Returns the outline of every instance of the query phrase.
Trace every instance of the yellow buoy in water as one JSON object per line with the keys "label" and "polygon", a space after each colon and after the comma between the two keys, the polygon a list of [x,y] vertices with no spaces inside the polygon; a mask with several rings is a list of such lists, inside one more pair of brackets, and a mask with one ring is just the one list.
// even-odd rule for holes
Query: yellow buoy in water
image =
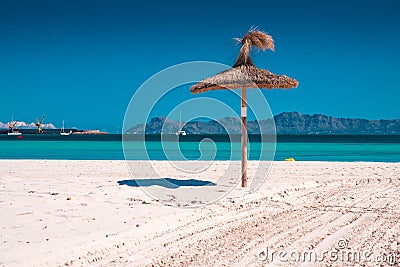
{"label": "yellow buoy in water", "polygon": [[293,158],[286,158],[285,161],[295,161],[295,159]]}

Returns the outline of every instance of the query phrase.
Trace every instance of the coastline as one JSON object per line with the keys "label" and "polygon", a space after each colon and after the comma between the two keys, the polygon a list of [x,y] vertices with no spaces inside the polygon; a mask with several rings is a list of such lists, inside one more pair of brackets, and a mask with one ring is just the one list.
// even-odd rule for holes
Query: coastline
{"label": "coastline", "polygon": [[[223,264],[243,266],[260,264],[256,254],[266,248],[307,250],[312,249],[319,251],[337,249],[337,241],[344,239],[352,250],[368,249],[374,253],[391,253],[400,260],[400,233],[398,193],[400,189],[400,163],[364,162],[318,162],[314,161],[274,162],[267,180],[257,192],[250,194],[238,187],[225,198],[212,204],[193,209],[182,209],[166,206],[152,199],[139,188],[118,184],[119,181],[133,179],[129,173],[125,161],[102,160],[0,160],[1,175],[0,202],[1,219],[0,241],[1,247],[0,266],[52,265],[83,266],[94,264],[119,266],[176,265],[190,264],[194,266]],[[165,165],[165,172],[173,173],[167,161],[154,161],[155,164]],[[222,166],[228,162],[219,161],[215,163]],[[336,264],[325,260],[321,264]],[[275,265],[286,264],[274,260]]]}

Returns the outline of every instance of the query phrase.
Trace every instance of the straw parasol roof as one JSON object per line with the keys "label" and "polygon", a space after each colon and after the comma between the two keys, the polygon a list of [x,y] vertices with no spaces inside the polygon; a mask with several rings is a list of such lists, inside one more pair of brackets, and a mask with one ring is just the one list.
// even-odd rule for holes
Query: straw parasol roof
{"label": "straw parasol roof", "polygon": [[214,76],[205,79],[191,87],[190,90],[194,94],[211,90],[246,88],[264,88],[268,89],[277,88],[287,89],[291,88],[295,88],[299,85],[297,81],[285,75],[276,75],[267,70],[259,69],[255,67],[250,57],[250,52],[252,47],[255,47],[264,51],[267,49],[274,50],[274,42],[271,36],[258,30],[251,30],[243,36],[243,38],[236,40],[241,42],[241,47],[239,55],[232,69],[227,70],[219,73]]}

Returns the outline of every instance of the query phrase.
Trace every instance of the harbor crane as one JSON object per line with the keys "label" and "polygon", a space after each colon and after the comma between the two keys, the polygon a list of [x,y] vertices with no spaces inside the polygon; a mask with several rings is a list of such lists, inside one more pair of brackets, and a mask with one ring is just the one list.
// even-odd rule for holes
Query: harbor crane
{"label": "harbor crane", "polygon": [[38,120],[40,119],[36,118],[36,124],[35,124],[37,127],[37,132],[38,134],[43,133],[42,129],[41,127],[45,119],[45,115],[44,114],[40,121]]}
{"label": "harbor crane", "polygon": [[18,122],[17,119],[16,121],[12,121],[8,123],[9,132],[12,133],[14,130],[14,128]]}

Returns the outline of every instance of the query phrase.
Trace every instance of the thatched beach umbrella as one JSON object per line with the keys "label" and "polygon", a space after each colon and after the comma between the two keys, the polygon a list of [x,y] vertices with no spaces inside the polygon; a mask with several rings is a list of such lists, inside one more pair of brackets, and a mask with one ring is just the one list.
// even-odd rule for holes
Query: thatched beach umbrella
{"label": "thatched beach umbrella", "polygon": [[195,94],[212,90],[227,89],[236,89],[241,88],[241,111],[242,125],[241,130],[242,134],[241,138],[242,146],[242,187],[247,187],[247,173],[246,169],[247,163],[247,114],[246,89],[251,88],[264,88],[268,89],[279,88],[294,88],[298,86],[298,81],[284,75],[277,75],[265,70],[259,69],[255,67],[250,57],[250,51],[253,46],[264,51],[267,49],[274,50],[274,42],[271,36],[263,32],[256,30],[251,30],[242,38],[237,40],[241,42],[241,47],[239,55],[232,69],[227,70],[205,79],[191,87],[190,91]]}

